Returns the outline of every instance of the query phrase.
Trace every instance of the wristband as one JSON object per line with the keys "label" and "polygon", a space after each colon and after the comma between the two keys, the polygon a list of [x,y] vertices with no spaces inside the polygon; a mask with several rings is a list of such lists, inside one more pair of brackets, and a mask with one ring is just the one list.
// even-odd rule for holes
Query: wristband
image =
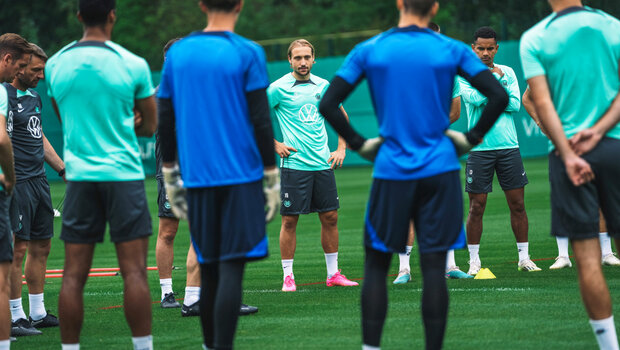
{"label": "wristband", "polygon": [[65,174],[65,168],[61,169],[58,173],[58,176],[61,177],[63,177]]}

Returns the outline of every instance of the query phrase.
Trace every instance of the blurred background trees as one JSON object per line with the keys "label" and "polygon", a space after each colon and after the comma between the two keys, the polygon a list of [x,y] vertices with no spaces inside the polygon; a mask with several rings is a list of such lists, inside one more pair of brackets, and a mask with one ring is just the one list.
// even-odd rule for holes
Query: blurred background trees
{"label": "blurred background trees", "polygon": [[[315,44],[319,56],[346,55],[355,44],[395,25],[399,19],[394,0],[245,0],[245,6],[237,27],[237,33],[257,41],[264,46],[270,60],[286,60],[286,49],[293,38],[305,37]],[[113,40],[147,59],[154,71],[160,69],[162,62],[162,47],[168,40],[203,28],[206,22],[197,5],[198,0],[117,0],[117,11],[118,21],[113,34]],[[502,40],[518,40],[523,32],[551,12],[546,0],[440,0],[441,10],[435,21],[441,26],[444,34],[468,42],[477,28],[486,24],[494,27]],[[68,43],[81,37],[81,27],[76,18],[78,0],[0,0],[0,33],[15,32],[38,44],[51,55]],[[584,0],[585,4],[605,11],[620,18],[620,0]]]}

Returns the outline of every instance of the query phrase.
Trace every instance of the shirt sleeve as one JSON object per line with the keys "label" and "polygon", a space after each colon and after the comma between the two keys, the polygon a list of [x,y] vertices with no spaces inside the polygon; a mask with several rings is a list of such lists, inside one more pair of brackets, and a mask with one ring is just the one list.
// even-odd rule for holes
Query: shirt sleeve
{"label": "shirt sleeve", "polygon": [[460,91],[460,95],[462,99],[465,103],[473,105],[478,107],[487,103],[487,98],[478,91],[478,90],[471,86],[469,82],[462,78],[459,78]]}
{"label": "shirt sleeve", "polygon": [[271,84],[267,89],[267,95],[270,109],[273,109],[277,107],[279,103],[278,88],[273,84]]}
{"label": "shirt sleeve", "polygon": [[540,53],[536,46],[533,36],[532,32],[526,32],[522,37],[520,43],[520,55],[525,78],[527,80],[533,77],[544,75],[546,75],[546,71],[540,59]]}
{"label": "shirt sleeve", "polygon": [[453,88],[452,97],[453,99],[458,97],[461,96],[460,84],[457,77],[456,79],[455,77]]}
{"label": "shirt sleeve", "polygon": [[171,72],[172,68],[172,58],[169,52],[163,66],[162,71],[160,82],[157,93],[157,97],[160,98],[168,99],[172,98],[173,93],[172,74]]}
{"label": "shirt sleeve", "polygon": [[145,60],[142,58],[140,63],[136,69],[136,82],[135,99],[144,99],[152,96],[155,92],[152,81],[150,68]]}
{"label": "shirt sleeve", "polygon": [[482,62],[474,53],[471,49],[464,44],[458,42],[458,50],[461,52],[455,57],[460,57],[458,64],[458,71],[461,76],[466,76],[473,77],[477,75],[486,69],[488,69]]}
{"label": "shirt sleeve", "polygon": [[8,96],[5,87],[0,84],[0,114],[4,116],[6,118],[8,114]]}
{"label": "shirt sleeve", "polygon": [[335,75],[340,77],[344,80],[351,85],[356,85],[359,80],[364,77],[364,61],[365,63],[364,46],[362,45],[358,45],[353,49],[345,59],[343,63]]}
{"label": "shirt sleeve", "polygon": [[47,88],[47,94],[49,98],[54,98],[51,88],[51,81],[50,79],[51,75],[51,71],[53,67],[53,59],[50,59],[46,64],[44,71],[45,73],[45,80]]}
{"label": "shirt sleeve", "polygon": [[263,48],[257,44],[253,43],[252,52],[253,57],[249,57],[249,63],[246,68],[245,93],[261,89],[265,89],[269,86],[269,82],[266,65],[266,56]]}
{"label": "shirt sleeve", "polygon": [[[521,105],[521,95],[517,79],[515,74],[513,70],[509,68],[504,70],[504,75],[500,81],[505,88],[509,96],[509,103],[506,109],[506,112],[519,112]],[[507,83],[504,86],[504,80]]]}

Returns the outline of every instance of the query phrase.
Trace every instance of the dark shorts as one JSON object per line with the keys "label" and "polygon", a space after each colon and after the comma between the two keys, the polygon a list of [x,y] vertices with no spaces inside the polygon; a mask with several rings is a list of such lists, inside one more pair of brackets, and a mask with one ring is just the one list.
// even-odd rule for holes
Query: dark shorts
{"label": "dark shorts", "polygon": [[16,187],[17,191],[16,201],[18,206],[19,216],[19,226],[15,233],[16,237],[25,240],[45,240],[53,237],[53,224],[54,216],[49,184],[45,177],[35,177],[17,183]]}
{"label": "dark shorts", "polygon": [[463,224],[462,194],[459,171],[454,171],[418,180],[401,181],[374,179],[371,190],[365,221],[365,245],[378,251],[387,252],[404,252],[408,236],[409,223],[412,218],[415,225],[417,243],[421,253],[429,253],[445,251],[453,248],[461,235]]}
{"label": "dark shorts", "polygon": [[267,257],[268,251],[264,205],[262,181],[228,186],[201,188],[190,188],[187,195],[188,207],[188,216],[191,229],[191,236],[198,259],[201,264],[206,264],[235,259],[253,260]]}
{"label": "dark shorts", "polygon": [[5,262],[9,262],[13,260],[13,227],[9,212],[12,196],[8,196],[4,190],[0,189],[0,263]]}
{"label": "dark shorts", "polygon": [[285,168],[281,168],[281,215],[293,215],[306,214],[314,212],[326,212],[339,209],[339,199],[337,191],[334,173],[332,169],[317,171],[304,171]]}
{"label": "dark shorts", "polygon": [[494,173],[496,172],[500,186],[505,191],[524,187],[528,182],[527,176],[525,171],[519,149],[515,148],[511,149],[484,151],[478,151],[470,152],[466,164],[466,182],[465,191],[469,193],[487,193],[492,192],[492,186]]}
{"label": "dark shorts", "polygon": [[176,218],[172,211],[170,203],[169,203],[165,188],[164,183],[162,178],[156,178],[157,184],[158,194],[157,198],[158,210],[158,217]]}
{"label": "dark shorts", "polygon": [[592,182],[576,187],[572,183],[568,177],[564,164],[554,151],[549,154],[549,176],[551,191],[552,235],[577,239],[582,239],[598,237],[599,233],[599,206],[607,223],[607,229],[610,236],[616,238],[620,238],[620,140],[605,137],[601,140],[595,149],[582,156],[590,165],[595,174],[595,178]]}
{"label": "dark shorts", "polygon": [[64,205],[62,231],[60,238],[64,241],[70,243],[86,243],[91,244],[103,241],[106,223],[109,223],[111,241],[116,243],[138,239],[152,234],[151,219],[145,194],[144,181],[97,182],[78,182],[68,181]]}

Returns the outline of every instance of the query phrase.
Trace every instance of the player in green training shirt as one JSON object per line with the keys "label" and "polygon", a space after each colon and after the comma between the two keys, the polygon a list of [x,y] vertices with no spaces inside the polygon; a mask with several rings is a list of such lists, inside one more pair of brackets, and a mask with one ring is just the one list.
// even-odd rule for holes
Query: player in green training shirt
{"label": "player in green training shirt", "polygon": [[[56,105],[63,124],[64,150],[67,184],[61,235],[65,248],[65,269],[58,304],[61,337],[63,349],[78,349],[84,314],[83,291],[91,264],[96,243],[103,241],[107,223],[111,241],[115,246],[121,273],[123,277],[125,317],[131,331],[134,349],[152,350],[150,294],[146,276],[146,261],[149,237],[152,233],[151,222],[144,186],[144,173],[136,136],[152,136],[157,124],[155,97],[149,67],[146,61],[110,40],[116,19],[115,0],[79,0],[78,17],[84,28],[83,37],[63,48],[48,60],[45,72],[49,96]],[[134,107],[141,114],[142,122],[135,126]]]}
{"label": "player in green training shirt", "polygon": [[602,271],[599,237],[599,206],[605,218],[609,236],[615,238],[617,248],[620,242],[620,165],[618,158],[620,152],[620,21],[602,11],[583,6],[581,0],[548,0],[554,12],[523,34],[520,44],[520,54],[526,79],[529,85],[536,112],[551,141],[549,157],[549,175],[551,190],[551,231],[553,235],[567,236],[571,242],[577,263],[580,289],[594,334],[601,349],[618,349],[618,342],[612,311],[611,297]]}
{"label": "player in green training shirt", "polygon": [[[0,348],[6,349],[10,348],[11,315],[9,307],[9,288],[10,284],[9,275],[11,263],[13,256],[13,228],[10,211],[11,201],[16,180],[13,162],[13,152],[9,133],[12,127],[8,116],[8,96],[5,88],[0,84],[0,284],[3,288],[0,288]],[[30,59],[32,48],[26,40],[17,34],[8,33],[0,36],[0,82],[11,82],[18,73],[23,73]]]}
{"label": "player in green training shirt", "polygon": [[306,40],[300,39],[292,42],[288,50],[288,56],[292,71],[271,84],[267,91],[270,106],[278,120],[283,136],[283,143],[274,139],[276,152],[281,158],[281,208],[282,224],[280,234],[280,246],[284,278],[282,291],[289,292],[297,290],[293,272],[293,261],[296,245],[296,227],[300,215],[317,211],[321,224],[321,241],[325,255],[327,270],[326,286],[355,286],[359,284],[349,280],[338,270],[338,243],[337,212],[339,202],[333,169],[341,166],[345,156],[346,144],[340,136],[337,151],[330,153],[324,119],[318,112],[318,105],[329,83],[325,80],[310,73],[315,59],[314,47]]}
{"label": "player in green training shirt", "polygon": [[[479,256],[480,241],[482,234],[482,220],[486,205],[488,193],[492,191],[493,174],[496,173],[501,187],[505,194],[510,211],[512,229],[516,239],[519,260],[517,269],[527,271],[541,271],[529,257],[528,228],[528,220],[524,204],[524,187],[528,182],[520,153],[516,130],[513,117],[520,109],[520,93],[516,76],[513,70],[507,66],[496,64],[494,58],[498,49],[496,32],[491,27],[481,27],[475,33],[472,48],[481,60],[486,64],[509,94],[509,104],[496,123],[484,138],[482,143],[473,148],[468,157],[466,167],[466,184],[465,189],[469,196],[470,206],[466,227],[469,255],[469,275],[476,275],[482,266]],[[464,79],[460,79],[461,96],[465,104],[468,120],[468,129],[472,128],[478,121],[488,100]]]}

